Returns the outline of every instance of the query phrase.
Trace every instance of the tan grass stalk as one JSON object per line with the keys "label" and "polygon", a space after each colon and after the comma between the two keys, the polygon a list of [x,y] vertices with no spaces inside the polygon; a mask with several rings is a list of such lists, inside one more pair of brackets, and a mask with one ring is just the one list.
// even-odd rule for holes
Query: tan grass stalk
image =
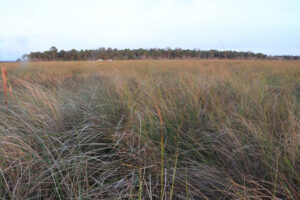
{"label": "tan grass stalk", "polygon": [[9,92],[12,102],[14,101],[13,92],[13,90],[10,84],[9,88]]}
{"label": "tan grass stalk", "polygon": [[139,194],[138,199],[141,200],[142,200],[142,182],[143,184],[142,179],[142,170],[140,167],[139,172]]}
{"label": "tan grass stalk", "polygon": [[163,199],[164,195],[164,141],[163,124],[164,124],[162,116],[160,110],[156,101],[154,101],[155,103],[156,110],[159,117],[161,129],[161,199]]}
{"label": "tan grass stalk", "polygon": [[174,189],[175,180],[177,167],[178,157],[178,144],[177,142],[176,150],[175,159],[174,170],[172,179],[172,183],[170,196],[170,200],[172,200],[173,193]]}
{"label": "tan grass stalk", "polygon": [[7,90],[8,92],[7,85],[7,69],[4,67],[2,67],[2,74],[3,86],[3,90],[6,97],[7,94]]}
{"label": "tan grass stalk", "polygon": [[4,96],[4,103],[6,106],[7,108],[7,103],[6,99],[8,91],[7,86],[7,69],[4,67],[2,67],[2,80]]}

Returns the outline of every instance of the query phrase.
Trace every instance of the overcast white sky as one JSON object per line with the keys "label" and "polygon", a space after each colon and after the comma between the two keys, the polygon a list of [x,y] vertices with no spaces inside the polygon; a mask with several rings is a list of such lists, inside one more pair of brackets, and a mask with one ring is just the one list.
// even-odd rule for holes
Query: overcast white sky
{"label": "overcast white sky", "polygon": [[101,47],[126,48],[155,48],[176,47],[192,49],[196,48],[204,50],[208,49],[254,51],[269,54],[283,54],[300,55],[300,0],[174,0],[25,0],[0,0],[0,60],[15,60],[24,54],[33,51],[41,51],[48,50],[51,46],[55,46],[59,49],[95,49]]}

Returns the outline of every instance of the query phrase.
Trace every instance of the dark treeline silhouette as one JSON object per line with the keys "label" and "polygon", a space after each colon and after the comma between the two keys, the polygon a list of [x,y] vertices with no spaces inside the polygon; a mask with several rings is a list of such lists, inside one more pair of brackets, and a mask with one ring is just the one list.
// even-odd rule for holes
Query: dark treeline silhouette
{"label": "dark treeline silhouette", "polygon": [[30,54],[26,54],[21,57],[25,60],[36,61],[68,61],[101,60],[116,60],[157,59],[275,59],[296,60],[300,59],[300,56],[269,56],[261,53],[245,52],[229,51],[207,50],[208,51],[200,50],[196,50],[182,49],[178,48],[174,49],[167,48],[163,49],[156,48],[148,49],[123,49],[101,48],[94,50],[82,50],[78,51],[74,49],[67,51],[62,50],[60,51],[55,47],[51,47],[48,51],[40,52],[31,52]]}

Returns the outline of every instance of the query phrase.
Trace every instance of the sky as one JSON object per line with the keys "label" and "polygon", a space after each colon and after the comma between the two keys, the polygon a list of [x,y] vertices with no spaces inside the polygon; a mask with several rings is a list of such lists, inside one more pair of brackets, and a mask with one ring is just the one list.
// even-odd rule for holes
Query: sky
{"label": "sky", "polygon": [[300,55],[300,0],[25,0],[0,0],[0,60],[15,60],[24,54],[36,51],[46,51],[52,46],[56,46],[58,50],[83,49],[96,49],[100,47],[125,48],[175,48],[207,50],[212,49],[260,52],[270,55]]}

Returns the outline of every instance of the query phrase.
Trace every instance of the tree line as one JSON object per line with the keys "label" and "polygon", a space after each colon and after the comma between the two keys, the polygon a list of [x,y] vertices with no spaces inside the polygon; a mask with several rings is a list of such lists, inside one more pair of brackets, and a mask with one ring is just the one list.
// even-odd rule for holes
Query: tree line
{"label": "tree line", "polygon": [[73,49],[68,51],[62,50],[58,51],[57,47],[51,47],[48,51],[40,52],[32,52],[28,54],[23,55],[22,58],[24,60],[37,61],[73,61],[96,60],[131,60],[154,59],[282,59],[295,60],[300,59],[300,56],[269,56],[265,54],[260,53],[246,52],[228,51],[208,50],[195,50],[183,49],[179,48],[173,49],[168,48],[162,49],[158,48],[144,49],[124,49],[100,48],[93,50],[80,50],[80,51]]}

